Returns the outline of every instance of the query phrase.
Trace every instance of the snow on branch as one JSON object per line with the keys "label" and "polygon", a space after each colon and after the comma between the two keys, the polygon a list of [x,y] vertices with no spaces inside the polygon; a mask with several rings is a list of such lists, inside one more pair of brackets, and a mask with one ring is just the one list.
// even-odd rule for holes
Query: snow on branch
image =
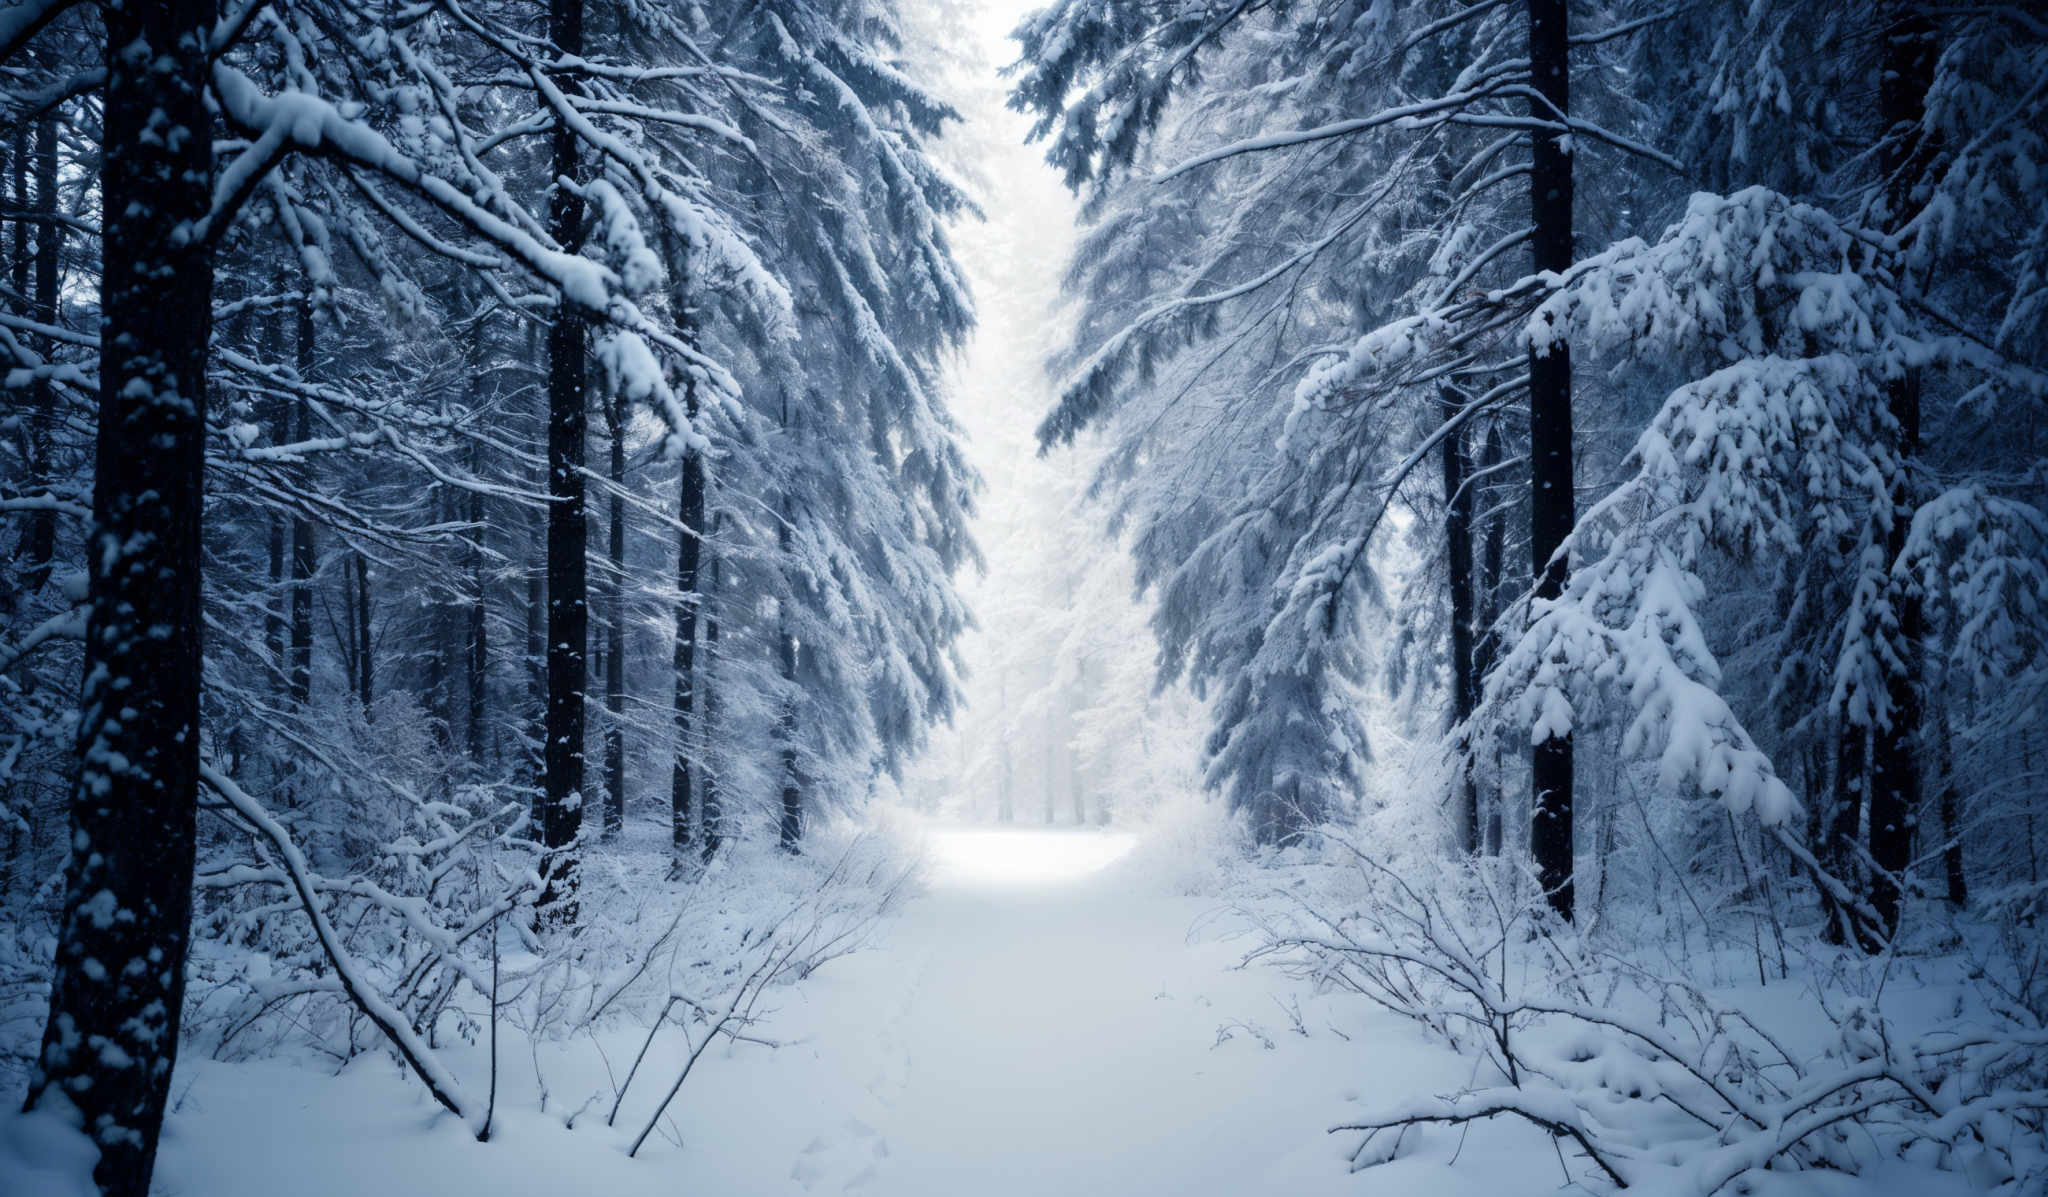
{"label": "snow on branch", "polygon": [[[2022,502],[1954,497],[1913,520],[1917,533],[1896,562],[1885,542],[1904,468],[1883,387],[1907,369],[1943,367],[1981,371],[2025,388],[2031,373],[1986,356],[1981,346],[1917,326],[1895,289],[1879,240],[1814,208],[1753,187],[1730,196],[1700,195],[1655,245],[1626,240],[1555,280],[1524,326],[1523,339],[1535,353],[1561,342],[1634,358],[1719,357],[1725,364],[1673,391],[1627,457],[1623,483],[1583,515],[1560,552],[1575,563],[1559,599],[1528,603],[1526,620],[1489,676],[1477,725],[1501,718],[1535,738],[1569,732],[1597,690],[1617,695],[1631,713],[1623,748],[1657,756],[1664,786],[1696,785],[1738,814],[1754,809],[1767,825],[1784,822],[1796,806],[1768,757],[1720,693],[1720,669],[1695,613],[1706,594],[1701,571],[1710,553],[1743,560],[1837,551],[1852,589],[1834,664],[1834,708],[1851,722],[1872,725],[1890,719],[1885,676],[1899,658],[1895,596],[1914,583],[1939,596],[1940,561],[1955,561],[1954,602],[1976,620],[1969,631],[2031,653],[2041,638],[2040,568],[2023,562],[2020,548],[2040,543],[2041,514]],[[1992,610],[1988,595],[2015,599],[2029,632]]]}
{"label": "snow on branch", "polygon": [[1700,1197],[1745,1190],[1761,1171],[1824,1169],[1861,1174],[1904,1155],[1968,1175],[1985,1190],[2016,1195],[2031,1192],[2047,1177],[2048,1027],[2021,1009],[1971,1009],[1917,1030],[1908,1029],[1872,1000],[1809,992],[1827,1031],[1801,1040],[1773,1033],[1750,1011],[1613,959],[1611,950],[1582,943],[1553,922],[1535,890],[1505,881],[1492,861],[1416,869],[1382,860],[1335,834],[1330,839],[1353,864],[1331,881],[1278,894],[1284,908],[1241,908],[1263,940],[1248,957],[1358,995],[1481,1058],[1474,1081],[1460,1092],[1398,1100],[1330,1129],[1362,1135],[1352,1160],[1361,1169],[1396,1158],[1408,1128],[1506,1118],[1523,1121],[1571,1143],[1589,1168],[1573,1179],[1589,1187]]}
{"label": "snow on branch", "polygon": [[[256,836],[276,863],[275,868],[227,872],[214,879],[224,884],[243,882],[285,883],[292,889],[343,992],[358,1010],[381,1033],[438,1103],[462,1120],[480,1140],[489,1130],[486,1108],[461,1086],[417,1028],[414,1017],[399,1009],[349,951],[329,916],[321,895],[336,888],[314,873],[291,833],[241,787],[211,763],[201,763],[201,781],[224,801],[238,826]],[[415,903],[397,899],[372,887],[356,887],[353,891],[396,913],[418,928],[422,917]],[[493,922],[531,894],[509,894],[486,922]],[[447,936],[436,934],[444,953],[454,947]]]}

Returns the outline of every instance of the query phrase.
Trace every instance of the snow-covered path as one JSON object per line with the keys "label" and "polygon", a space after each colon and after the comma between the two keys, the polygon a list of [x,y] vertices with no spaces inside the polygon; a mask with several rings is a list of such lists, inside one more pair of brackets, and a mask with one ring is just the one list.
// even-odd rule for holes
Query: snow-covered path
{"label": "snow-covered path", "polygon": [[[889,931],[891,947],[851,968],[842,985],[902,986],[900,1007],[878,1034],[887,1059],[867,1117],[818,1141],[818,1166],[800,1159],[797,1176],[824,1190],[851,1183],[891,1194],[1236,1193],[1282,1191],[1275,1169],[1304,1145],[1328,1175],[1330,1148],[1319,1131],[1343,1099],[1336,1076],[1284,1064],[1277,1039],[1291,1038],[1276,976],[1228,971],[1236,948],[1187,934],[1204,905],[1155,892],[1117,867],[1128,838],[1073,831],[953,831],[934,834],[932,887]],[[1218,1044],[1219,1027],[1237,1018],[1258,1024]],[[1277,1041],[1271,1052],[1260,1046],[1259,1033]]]}
{"label": "snow-covered path", "polygon": [[[210,1197],[400,1195],[754,1197],[852,1192],[887,1197],[1221,1197],[1499,1193],[1517,1159],[1474,1139],[1455,1170],[1441,1166],[1458,1144],[1448,1132],[1406,1159],[1361,1175],[1345,1168],[1351,1138],[1324,1130],[1364,1104],[1454,1087],[1463,1079],[1456,1059],[1348,997],[1314,997],[1269,968],[1235,969],[1244,944],[1226,935],[1213,899],[1184,898],[1123,856],[1133,841],[1111,832],[936,830],[931,837],[930,886],[880,927],[874,948],[834,962],[777,998],[763,1031],[784,1040],[778,1049],[748,1044],[715,1049],[678,1099],[663,1135],[638,1159],[625,1159],[622,1136],[587,1115],[565,1129],[566,1112],[610,1099],[610,1066],[622,1068],[639,1039],[625,1031],[595,1047],[588,1040],[507,1051],[497,1134],[477,1145],[383,1057],[364,1057],[337,1075],[312,1067],[182,1060],[156,1192]],[[550,1096],[543,1114],[535,1075],[545,1075]],[[1557,1184],[1546,1168],[1527,1191]],[[476,1076],[484,1056],[459,1061]]]}

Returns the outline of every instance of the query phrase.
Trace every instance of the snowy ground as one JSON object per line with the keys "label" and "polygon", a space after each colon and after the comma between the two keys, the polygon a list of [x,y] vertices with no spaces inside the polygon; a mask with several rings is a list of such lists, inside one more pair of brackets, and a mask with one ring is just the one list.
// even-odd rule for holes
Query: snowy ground
{"label": "snowy ground", "polygon": [[[156,1191],[195,1197],[355,1194],[781,1194],[859,1192],[907,1197],[1024,1194],[1444,1194],[1552,1191],[1562,1180],[1547,1142],[1509,1129],[1473,1137],[1455,1171],[1442,1166],[1457,1142],[1450,1136],[1394,1164],[1354,1176],[1344,1166],[1351,1138],[1324,1133],[1360,1101],[1455,1087],[1464,1077],[1457,1059],[1351,1000],[1313,998],[1268,969],[1234,970],[1240,946],[1224,935],[1212,901],[1178,896],[1128,856],[1130,837],[1105,832],[937,830],[930,836],[930,888],[884,926],[875,949],[835,962],[791,991],[763,1032],[792,1043],[714,1049],[640,1159],[624,1158],[624,1136],[601,1121],[612,1091],[605,1068],[623,1069],[638,1041],[631,1037],[506,1049],[498,1134],[477,1145],[381,1059],[357,1062],[338,1076],[288,1065],[181,1062]],[[535,1063],[550,1092],[542,1114]],[[569,1129],[564,1118],[600,1094]],[[459,1061],[476,1076],[482,1056]]]}

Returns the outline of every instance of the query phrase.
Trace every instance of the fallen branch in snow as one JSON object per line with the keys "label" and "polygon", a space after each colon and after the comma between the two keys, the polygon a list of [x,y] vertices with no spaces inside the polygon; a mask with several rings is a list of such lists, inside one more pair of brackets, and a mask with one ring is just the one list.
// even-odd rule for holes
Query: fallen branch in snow
{"label": "fallen branch in snow", "polygon": [[[1353,1162],[1362,1168],[1391,1159],[1406,1128],[1512,1118],[1571,1141],[1612,1187],[1713,1197],[1753,1172],[1820,1168],[1855,1173],[1898,1156],[1968,1174],[1982,1188],[2007,1195],[2038,1194],[2048,1182],[2048,1022],[2024,1004],[2005,1002],[1965,1013],[1934,1029],[1909,1030],[1879,1008],[1875,997],[1830,1004],[1832,994],[1808,989],[1835,1030],[1801,1055],[1747,1013],[1685,982],[1614,964],[1578,947],[1534,899],[1516,902],[1481,861],[1468,870],[1439,866],[1433,882],[1417,883],[1332,834],[1354,858],[1361,891],[1323,897],[1288,892],[1291,918],[1247,911],[1264,936],[1248,959],[1268,958],[1321,985],[1348,989],[1467,1048],[1476,1046],[1495,1075],[1457,1093],[1402,1102],[1330,1129],[1363,1134]],[[1606,1001],[1588,998],[1594,981],[1606,988]],[[1397,1134],[1392,1147],[1374,1148],[1388,1130]]]}
{"label": "fallen branch in snow", "polygon": [[[211,764],[201,763],[201,781],[224,801],[237,826],[259,838],[277,864],[267,869],[229,870],[228,882],[286,883],[294,892],[342,992],[361,1015],[374,1025],[438,1103],[462,1120],[480,1141],[489,1134],[490,1107],[476,1103],[440,1060],[411,1017],[401,1010],[347,950],[322,901],[323,894],[339,891],[370,897],[418,926],[426,925],[417,903],[398,899],[365,882],[356,885],[331,883],[315,874],[290,832],[239,785]],[[512,903],[489,914],[484,925],[493,923],[520,900],[518,895],[508,895],[500,901]],[[444,940],[449,950],[465,936]],[[495,1002],[495,982],[487,991]]]}
{"label": "fallen branch in snow", "polygon": [[340,984],[360,1012],[376,1025],[440,1104],[464,1120],[481,1139],[486,1126],[479,1112],[406,1019],[365,976],[345,950],[319,899],[320,886],[290,834],[238,785],[210,765],[201,764],[201,779],[228,803],[229,807],[267,842],[280,859],[283,872],[296,893]]}

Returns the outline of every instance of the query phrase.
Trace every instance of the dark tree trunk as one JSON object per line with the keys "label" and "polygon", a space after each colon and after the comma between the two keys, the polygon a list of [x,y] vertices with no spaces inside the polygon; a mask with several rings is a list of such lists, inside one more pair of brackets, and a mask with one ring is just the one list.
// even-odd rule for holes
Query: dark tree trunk
{"label": "dark tree trunk", "polygon": [[[469,600],[466,612],[465,725],[465,752],[474,775],[483,774],[489,723],[488,673],[488,590],[485,547],[487,533],[485,497],[474,489],[468,493],[466,519],[471,528],[468,550]],[[473,326],[469,360],[473,377],[472,410],[482,409],[485,371],[488,359],[488,343],[482,319]],[[473,475],[481,469],[481,450],[472,443],[469,463]]]}
{"label": "dark tree trunk", "polygon": [[[798,721],[796,706],[796,687],[800,646],[791,625],[790,598],[783,598],[783,609],[779,612],[776,636],[780,661],[780,675],[786,691],[778,732],[781,748],[782,778],[779,842],[782,849],[793,854],[799,851],[803,828],[803,788],[797,749]],[[791,548],[793,511],[786,497],[782,502],[778,527],[778,547],[786,561]]]}
{"label": "dark tree trunk", "polygon": [[[1491,671],[1497,651],[1498,641],[1492,626],[1500,615],[1500,590],[1504,582],[1506,512],[1497,510],[1488,515],[1480,564],[1478,633],[1474,647],[1473,677],[1481,681]],[[1488,855],[1496,856],[1502,851],[1504,797],[1501,792],[1500,764],[1496,750],[1486,814],[1483,850]],[[1490,478],[1491,472],[1501,464],[1502,456],[1498,425],[1489,427],[1483,443],[1478,464],[1480,474]]]}
{"label": "dark tree trunk", "polygon": [[712,762],[710,747],[714,741],[719,711],[715,674],[719,637],[719,625],[713,603],[722,580],[723,566],[714,553],[710,563],[702,616],[705,658],[696,670],[697,690],[703,701],[702,739],[705,749],[701,790],[701,848],[703,860],[709,861],[716,853],[723,840],[723,806],[718,773]]}
{"label": "dark tree trunk", "polygon": [[374,694],[374,646],[372,630],[372,601],[367,559],[358,551],[354,556],[356,618],[355,622],[358,638],[355,655],[357,660],[356,697],[367,721],[371,716]]}
{"label": "dark tree trunk", "polygon": [[287,646],[288,617],[277,608],[281,596],[288,602],[288,591],[286,585],[287,551],[286,521],[273,512],[269,518],[267,553],[270,600],[265,603],[266,645],[272,666],[288,677]]}
{"label": "dark tree trunk", "polygon": [[[1902,588],[1893,597],[1898,622],[1897,657],[1886,678],[1889,719],[1875,728],[1871,757],[1869,840],[1873,868],[1870,898],[1886,937],[1898,928],[1904,875],[1911,865],[1921,787],[1917,754],[1923,705],[1918,670],[1921,654],[1922,614],[1920,596]],[[1896,229],[1909,219],[1914,181],[1925,148],[1918,133],[1938,49],[1931,23],[1916,10],[1895,4],[1884,41],[1879,92],[1880,116],[1886,127],[1879,154],[1889,223]],[[1899,474],[1894,482],[1887,559],[1899,560],[1917,501],[1915,477],[1920,425],[1921,379],[1915,370],[1888,382],[1888,405],[1898,428]]]}
{"label": "dark tree trunk", "polygon": [[[480,773],[485,755],[488,720],[488,586],[481,544],[473,543],[469,551],[471,600],[467,612],[466,715],[466,752],[472,767]],[[472,492],[469,497],[468,519],[474,529],[472,534],[480,542],[484,534],[485,513],[482,495]]]}
{"label": "dark tree trunk", "polygon": [[[1569,563],[1557,552],[1575,523],[1570,349],[1560,335],[1548,347],[1530,353],[1531,535],[1536,598],[1552,600],[1561,594]],[[1546,736],[1532,751],[1532,848],[1541,884],[1555,913],[1569,921],[1574,911],[1573,746],[1570,734]],[[1531,181],[1534,268],[1538,271],[1564,271],[1571,265],[1573,250],[1573,179],[1571,159],[1559,132],[1545,129],[1531,134]],[[1569,111],[1569,44],[1566,0],[1528,0],[1530,61],[1537,98],[1530,99],[1530,116],[1551,123]]]}
{"label": "dark tree trunk", "polygon": [[623,828],[625,809],[625,768],[624,737],[626,586],[625,553],[625,507],[623,495],[626,467],[624,443],[625,413],[622,399],[606,403],[610,444],[609,477],[612,488],[608,506],[608,562],[611,572],[609,614],[606,647],[606,726],[604,744],[607,789],[603,829],[607,838],[615,838]]}
{"label": "dark tree trunk", "polygon": [[[310,697],[313,638],[313,590],[311,580],[314,572],[316,553],[312,521],[295,512],[291,520],[290,555],[290,599],[289,696],[296,709],[305,710]],[[296,318],[296,365],[300,379],[311,380],[316,351],[316,334],[312,302],[309,297],[298,304]],[[311,436],[306,402],[294,401],[292,439],[301,443]]]}
{"label": "dark tree trunk", "polygon": [[[673,725],[675,740],[671,779],[672,843],[679,858],[693,839],[692,808],[692,755],[696,750],[694,732],[701,559],[704,510],[704,473],[701,453],[687,449],[680,468],[677,586],[673,653],[674,683]],[[698,412],[694,384],[686,386],[686,413],[694,418]]]}
{"label": "dark tree trunk", "polygon": [[[1440,446],[1446,514],[1447,583],[1450,627],[1451,719],[1454,725],[1464,725],[1476,706],[1477,684],[1473,646],[1474,610],[1472,531],[1474,497],[1468,479],[1470,472],[1463,428],[1446,434]],[[1479,851],[1480,823],[1477,782],[1469,758],[1461,751],[1458,831],[1462,850],[1469,855]],[[1463,408],[1459,395],[1447,389],[1441,399],[1446,420],[1455,418]]]}
{"label": "dark tree trunk", "polygon": [[[697,648],[702,601],[701,574],[705,508],[705,463],[696,448],[686,446],[680,467],[677,548],[677,604],[674,615],[673,671],[674,681],[672,724],[674,736],[671,781],[672,848],[679,861],[692,840],[693,756],[698,750],[695,734],[698,681]],[[693,338],[688,246],[671,245],[669,257],[677,274],[673,295],[681,337]],[[695,378],[687,375],[684,381],[685,417],[695,422],[700,412]],[[707,792],[703,849],[707,857],[713,849]]]}
{"label": "dark tree trunk", "polygon": [[[266,603],[266,644],[271,664],[289,691],[289,612],[291,591],[288,584],[289,519],[274,511],[268,516],[268,599]],[[265,407],[270,435],[278,441],[292,440],[293,401],[282,397],[271,397]],[[259,358],[267,362],[274,361],[282,343],[281,319],[274,310],[267,310],[261,315],[258,334]],[[282,292],[284,284],[281,278],[275,282],[275,289]]]}
{"label": "dark tree trunk", "polygon": [[1969,902],[1962,843],[1963,832],[1959,795],[1954,775],[1950,727],[1946,708],[1939,708],[1935,728],[1937,765],[1941,786],[1938,797],[1939,811],[1944,839],[1943,858],[1948,902],[1957,909],[1966,908]]}
{"label": "dark tree trunk", "polygon": [[[526,572],[526,605],[525,654],[527,681],[527,726],[533,743],[545,744],[546,700],[545,638],[546,610],[544,565],[530,565]],[[545,553],[544,533],[534,529],[528,562],[543,561]],[[536,827],[541,819],[538,799],[533,813]]]}
{"label": "dark tree trunk", "polygon": [[[1886,939],[1898,928],[1904,877],[1911,864],[1921,792],[1917,753],[1922,708],[1917,673],[1922,618],[1919,598],[1901,589],[1894,596],[1901,660],[1887,672],[1886,686],[1890,720],[1872,729],[1868,798],[1868,830],[1871,868],[1869,898]],[[1902,457],[1909,463],[1918,438],[1919,378],[1912,374],[1891,383],[1889,397],[1894,416],[1899,420]],[[1903,548],[1912,505],[1911,482],[1903,478],[1898,483],[1889,547],[1889,557],[1895,561]]]}
{"label": "dark tree trunk", "polygon": [[200,741],[202,517],[207,353],[210,334],[212,264],[205,244],[180,234],[206,218],[212,200],[212,142],[203,90],[217,5],[209,0],[109,0],[99,8],[106,28],[99,422],[86,642],[78,738],[81,768],[73,795],[65,889],[47,1023],[26,1106],[58,1093],[75,1107],[101,1152],[93,1176],[107,1197],[146,1197],[178,1041],[191,908]]}
{"label": "dark tree trunk", "polygon": [[[1845,720],[1838,734],[1833,790],[1835,806],[1827,823],[1821,856],[1832,875],[1854,892],[1865,890],[1867,871],[1858,846],[1870,778],[1868,727]],[[1828,920],[1823,932],[1827,941],[1838,945],[1855,942],[1876,951],[1879,946],[1868,934],[1867,921],[1822,890],[1822,905]]]}
{"label": "dark tree trunk", "polygon": [[[798,723],[793,697],[785,705],[779,728],[781,744],[782,782],[780,809],[779,844],[783,850],[792,854],[798,853],[804,828],[803,793],[796,742]],[[799,647],[795,638],[785,626],[778,634],[782,678],[793,687],[796,675]]]}
{"label": "dark tree trunk", "polygon": [[[574,862],[566,853],[580,832],[585,759],[588,618],[587,591],[587,498],[584,477],[587,388],[584,320],[566,294],[560,297],[548,338],[549,394],[547,578],[547,695],[541,835],[543,845],[554,853],[539,906],[559,906],[563,917],[573,921]],[[556,52],[570,59],[583,53],[583,0],[550,0],[549,33]],[[558,245],[570,250],[580,243],[584,202],[567,188],[556,187],[550,201],[551,234]],[[552,174],[573,181],[580,176],[579,149],[574,130],[558,122],[552,137]]]}
{"label": "dark tree trunk", "polygon": [[[438,742],[444,746],[452,741],[453,711],[454,663],[460,651],[455,641],[456,629],[447,605],[439,594],[431,591],[420,596],[428,647],[425,657],[426,676],[422,692],[429,723]],[[454,498],[445,488],[440,493],[438,520],[444,525],[453,523],[457,517]]]}

